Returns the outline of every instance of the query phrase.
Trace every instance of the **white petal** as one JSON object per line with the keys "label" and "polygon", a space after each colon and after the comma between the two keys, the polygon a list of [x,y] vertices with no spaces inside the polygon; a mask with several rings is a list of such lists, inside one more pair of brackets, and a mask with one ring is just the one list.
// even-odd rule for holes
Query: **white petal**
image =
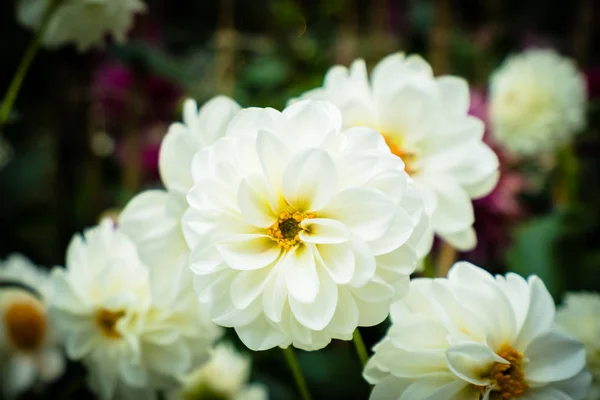
{"label": "white petal", "polygon": [[287,107],[282,114],[288,119],[291,130],[288,135],[302,139],[297,141],[310,146],[318,147],[326,136],[331,133],[336,133],[340,131],[342,123],[342,118],[339,109],[331,103],[327,101],[313,100],[301,100]]}
{"label": "white petal", "polygon": [[540,334],[548,330],[553,323],[555,314],[555,304],[550,294],[541,280],[535,276],[529,278],[529,301],[527,315],[518,337],[513,346],[518,351],[522,352],[533,339]]}
{"label": "white petal", "polygon": [[526,349],[524,356],[530,361],[525,366],[524,370],[527,381],[533,383],[545,383],[567,379],[573,377],[583,369],[586,364],[586,359],[585,350],[582,344],[574,338],[557,331],[553,330],[538,336],[532,341]]}
{"label": "white petal", "polygon": [[327,152],[313,148],[302,151],[295,156],[288,165],[283,175],[282,190],[287,202],[301,212],[317,211],[327,205],[336,191],[337,185],[337,171],[333,161]]}
{"label": "white petal", "polygon": [[192,159],[200,147],[198,142],[185,126],[179,123],[173,123],[169,129],[169,131],[162,141],[159,158],[159,167],[162,181],[168,189],[178,190],[184,192],[191,187],[193,183],[191,171]]}
{"label": "white petal", "polygon": [[312,219],[308,218],[302,221],[300,225],[304,230],[300,232],[299,236],[301,240],[308,243],[321,244],[329,244],[342,243],[348,241],[351,235],[345,225],[338,221],[332,219],[322,218],[316,218]]}
{"label": "white petal", "polygon": [[485,377],[487,372],[490,370],[494,363],[499,363],[508,364],[510,363],[496,354],[485,345],[478,343],[473,342],[456,345],[447,350],[447,356],[448,366],[452,372],[462,379],[474,385],[485,386],[490,383],[490,379]]}
{"label": "white petal", "polygon": [[299,245],[286,253],[280,265],[281,270],[285,271],[286,285],[290,295],[297,300],[304,303],[308,303],[313,302],[320,290],[320,283],[316,268],[315,258],[311,246]]}
{"label": "white petal", "polygon": [[240,234],[238,235],[229,235],[220,239],[216,246],[217,249],[229,267],[240,270],[250,270],[262,268],[274,262],[279,256],[281,252],[281,248],[268,235],[250,234]]}
{"label": "white petal", "polygon": [[2,382],[7,387],[3,387],[3,392],[7,398],[15,398],[20,394],[30,388],[34,384],[36,377],[36,368],[35,361],[27,357],[18,355],[10,358],[4,367],[3,377]]}
{"label": "white petal", "polygon": [[390,301],[394,295],[395,291],[393,287],[377,276],[374,276],[371,281],[370,281],[361,287],[357,288],[350,288],[351,292],[357,297],[364,301],[369,302],[373,302]]}
{"label": "white petal", "polygon": [[262,316],[260,316],[251,323],[243,326],[239,326],[235,327],[235,330],[242,342],[250,349],[254,351],[260,351],[269,349],[283,344],[287,336],[277,329]]}
{"label": "white petal", "polygon": [[354,276],[352,278],[350,285],[354,287],[360,287],[367,283],[374,276],[376,268],[376,259],[373,255],[370,248],[367,243],[362,240],[354,237],[352,241],[352,246],[354,254],[355,266]]}
{"label": "white petal", "polygon": [[440,92],[441,100],[444,104],[444,110],[450,114],[461,115],[466,115],[468,111],[470,103],[470,95],[468,85],[465,79],[453,76],[442,76],[436,78],[436,83]]}
{"label": "white petal", "polygon": [[348,284],[354,275],[355,267],[355,261],[352,246],[348,243],[341,243],[339,244],[325,244],[317,245],[315,255],[329,274],[330,277],[338,284]]}
{"label": "white petal", "polygon": [[314,300],[310,303],[302,303],[291,297],[289,299],[290,308],[295,318],[304,326],[313,330],[322,330],[329,324],[333,317],[337,305],[338,295],[338,290],[337,286],[326,273],[320,269],[318,271],[320,286],[319,291]]}
{"label": "white petal", "polygon": [[476,233],[473,227],[469,227],[463,230],[449,234],[450,233],[440,233],[440,237],[449,244],[456,249],[460,251],[469,251],[475,248],[477,244],[477,240]]}
{"label": "white petal", "polygon": [[407,388],[402,394],[399,400],[425,399],[428,400],[475,400],[479,394],[477,389],[472,387],[465,382],[457,379],[450,375],[441,375],[427,377],[424,379],[418,380]]}
{"label": "white petal", "polygon": [[256,149],[264,175],[271,188],[278,194],[281,192],[282,178],[285,167],[291,158],[291,152],[278,136],[271,132],[265,131],[260,131],[256,139]]}
{"label": "white petal", "polygon": [[265,195],[265,193],[259,193],[251,187],[247,180],[242,180],[238,189],[238,206],[244,218],[253,225],[262,228],[267,228],[273,224],[277,219],[271,209],[268,198]]}
{"label": "white petal", "polygon": [[343,336],[347,336],[348,340],[350,340],[354,331],[358,325],[358,309],[352,295],[342,286],[338,286],[338,298],[337,302],[338,304],[334,315],[330,323],[326,328],[328,332],[330,332],[343,339]]}
{"label": "white petal", "polygon": [[440,176],[428,182],[429,186],[435,190],[437,198],[437,205],[431,217],[431,224],[435,231],[442,233],[454,233],[462,230],[472,225],[474,221],[473,206],[472,208],[471,200],[463,189],[454,182],[444,177]]}
{"label": "white petal", "polygon": [[267,318],[274,322],[280,322],[282,317],[283,308],[286,302],[288,292],[285,280],[285,274],[281,269],[281,264],[275,266],[276,270],[268,277],[263,291],[262,302],[265,315]]}
{"label": "white petal", "polygon": [[250,305],[259,295],[263,290],[267,281],[267,279],[273,268],[263,268],[258,270],[244,271],[238,273],[231,283],[230,290],[231,299],[235,307],[240,309],[244,309]]}
{"label": "white petal", "polygon": [[395,204],[386,196],[378,190],[364,187],[347,189],[342,191],[335,196],[327,207],[318,216],[338,220],[345,224],[353,233],[364,240],[369,241],[374,240],[384,235],[388,230],[392,222],[396,208]]}
{"label": "white petal", "polygon": [[528,390],[521,398],[524,400],[573,400],[573,398],[559,390],[551,387],[543,387],[541,388],[533,388]]}

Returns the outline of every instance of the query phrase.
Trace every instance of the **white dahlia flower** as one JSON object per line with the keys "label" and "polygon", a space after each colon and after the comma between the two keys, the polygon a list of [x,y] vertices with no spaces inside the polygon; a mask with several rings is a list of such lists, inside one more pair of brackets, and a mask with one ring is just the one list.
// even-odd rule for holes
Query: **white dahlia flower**
{"label": "white dahlia flower", "polygon": [[563,306],[559,308],[556,317],[556,322],[559,328],[571,335],[575,337],[583,343],[586,350],[588,366],[592,374],[593,378],[592,388],[586,400],[596,400],[600,399],[600,295],[596,293],[567,293]]}
{"label": "white dahlia flower", "polygon": [[220,343],[211,350],[210,359],[202,366],[191,373],[183,379],[182,389],[170,396],[170,400],[195,400],[212,399],[235,400],[268,400],[268,394],[266,388],[259,384],[249,384],[251,361],[249,357],[238,352],[230,343]]}
{"label": "white dahlia flower", "polygon": [[[43,38],[43,44],[52,47],[60,46],[69,43],[74,43],[79,51],[84,51],[94,46],[102,46],[106,34],[110,34],[117,42],[124,42],[128,31],[132,24],[135,14],[147,10],[143,0],[59,0],[59,4],[51,17]],[[39,28],[43,17],[51,4],[57,0],[19,0],[17,7],[17,18],[23,25],[35,30]]]}
{"label": "white dahlia flower", "polygon": [[67,252],[66,269],[56,268],[52,275],[51,311],[58,325],[64,331],[67,354],[73,359],[82,361],[87,368],[90,386],[102,399],[123,398],[153,399],[158,390],[168,390],[176,387],[179,379],[186,374],[198,359],[207,355],[208,348],[221,332],[206,317],[201,314],[195,298],[180,288],[185,282],[181,275],[151,286],[147,267],[140,260],[135,246],[125,234],[116,229],[110,219],[104,219],[100,225],[74,237]]}
{"label": "white dahlia flower", "polygon": [[585,351],[582,344],[572,337],[553,329],[555,309],[552,298],[541,280],[534,276],[526,280],[515,274],[494,277],[484,270],[465,262],[459,262],[452,267],[447,278],[412,280],[408,295],[392,306],[392,325],[383,340],[374,347],[374,354],[366,366],[364,377],[375,386],[371,399],[473,400],[517,399],[522,400],[559,400],[582,399],[588,390],[591,376],[585,365]]}
{"label": "white dahlia flower", "polygon": [[23,256],[15,254],[0,262],[0,281],[3,285],[0,289],[0,372],[2,377],[0,381],[3,397],[9,399],[15,398],[29,389],[35,389],[60,377],[64,371],[65,363],[60,339],[52,322],[48,316],[46,303],[48,274],[33,264]]}
{"label": "white dahlia flower", "polygon": [[150,267],[154,282],[171,279],[172,274],[181,268],[189,272],[188,248],[181,230],[181,218],[187,206],[185,196],[193,184],[191,169],[192,158],[201,149],[210,145],[225,134],[227,124],[240,109],[239,105],[231,99],[223,96],[218,96],[210,100],[199,109],[195,101],[190,99],[186,100],[183,109],[183,123],[173,123],[163,141],[160,149],[159,164],[161,178],[166,190],[147,190],[131,199],[119,216],[119,229],[128,235],[136,245],[143,262]]}
{"label": "white dahlia flower", "polygon": [[498,142],[514,153],[530,155],[556,150],[585,126],[585,110],[587,96],[584,79],[571,59],[564,57],[552,50],[534,49],[510,57],[492,74],[490,86],[490,114],[493,135]]}
{"label": "white dahlia flower", "polygon": [[333,337],[349,341],[356,326],[370,326],[382,322],[388,314],[391,301],[406,288],[417,261],[415,248],[428,226],[421,200],[404,170],[403,161],[392,154],[379,133],[366,128],[356,128],[341,133],[341,113],[332,103],[319,101],[304,101],[293,104],[281,113],[272,109],[249,109],[241,112],[229,125],[227,137],[197,154],[193,161],[192,172],[195,184],[187,196],[190,207],[183,216],[184,233],[191,250],[190,258],[195,287],[201,301],[209,307],[214,323],[235,328],[242,341],[254,351],[291,344],[302,349],[313,350],[324,348]]}
{"label": "white dahlia flower", "polygon": [[325,99],[333,102],[341,109],[344,127],[365,126],[376,130],[383,136],[392,153],[402,158],[406,165],[406,170],[412,178],[424,199],[426,209],[431,218],[430,240],[423,243],[419,256],[425,256],[430,250],[433,232],[459,250],[469,250],[476,246],[476,236],[473,229],[474,215],[471,200],[487,195],[495,186],[498,178],[498,160],[493,151],[482,141],[485,126],[479,119],[468,115],[470,96],[467,81],[454,76],[434,77],[430,65],[419,56],[396,53],[383,58],[374,68],[369,81],[365,62],[361,59],[355,60],[349,68],[338,65],[331,68],[325,76],[323,87],[304,93],[303,98]]}

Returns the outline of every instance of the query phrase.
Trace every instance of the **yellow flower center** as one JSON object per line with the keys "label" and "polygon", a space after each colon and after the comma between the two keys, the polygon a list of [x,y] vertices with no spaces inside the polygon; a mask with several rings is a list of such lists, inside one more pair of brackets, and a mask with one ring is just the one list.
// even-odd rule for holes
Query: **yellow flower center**
{"label": "yellow flower center", "polygon": [[285,211],[281,212],[277,221],[266,230],[266,232],[271,238],[277,242],[279,246],[286,250],[289,250],[299,243],[301,242],[299,235],[303,228],[299,225],[303,220],[309,218],[309,219],[316,218],[315,213],[305,213]]}
{"label": "yellow flower center", "polygon": [[408,151],[402,146],[399,140],[393,137],[393,135],[387,133],[383,133],[383,137],[391,152],[395,155],[401,158],[405,164],[405,170],[409,175],[413,175],[417,170],[415,165],[416,163],[417,156],[414,152]]}
{"label": "yellow flower center", "polygon": [[3,317],[4,327],[7,337],[17,350],[28,352],[32,352],[40,348],[44,341],[48,327],[48,323],[45,311],[40,304],[37,304],[33,301],[22,300],[10,304],[5,308]]}
{"label": "yellow flower center", "polygon": [[121,334],[116,330],[116,325],[119,319],[125,315],[125,311],[121,310],[115,311],[104,309],[99,309],[96,313],[96,322],[102,334],[107,337],[111,339],[117,339],[121,338]]}
{"label": "yellow flower center", "polygon": [[510,346],[505,344],[500,349],[497,353],[499,356],[510,362],[511,364],[495,363],[490,370],[489,377],[493,382],[493,388],[490,394],[490,399],[498,400],[511,399],[519,397],[525,393],[529,387],[523,372],[523,356],[517,351]]}

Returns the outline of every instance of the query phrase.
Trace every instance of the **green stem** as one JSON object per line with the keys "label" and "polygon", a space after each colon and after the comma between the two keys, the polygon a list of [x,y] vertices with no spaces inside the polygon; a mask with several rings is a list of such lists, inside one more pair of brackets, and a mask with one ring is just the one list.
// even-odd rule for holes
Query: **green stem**
{"label": "green stem", "polygon": [[62,1],[63,0],[54,0],[48,7],[42,18],[40,26],[33,39],[29,45],[23,58],[14,76],[3,100],[0,106],[0,128],[5,125],[8,119],[14,103],[16,99],[23,81],[35,56],[39,48],[44,34],[49,24],[52,15]]}
{"label": "green stem", "polygon": [[359,330],[360,329],[356,328],[353,334],[353,340],[356,351],[361,363],[364,369],[369,358],[367,350]]}
{"label": "green stem", "polygon": [[303,400],[311,400],[311,396],[309,392],[308,388],[295,354],[293,348],[290,346],[282,350],[283,351],[284,356],[292,373],[298,389]]}

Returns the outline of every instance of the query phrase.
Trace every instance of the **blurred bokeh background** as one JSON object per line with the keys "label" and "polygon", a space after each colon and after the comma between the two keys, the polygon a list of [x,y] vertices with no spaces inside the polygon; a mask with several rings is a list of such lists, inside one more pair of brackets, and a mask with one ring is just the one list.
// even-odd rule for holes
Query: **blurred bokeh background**
{"label": "blurred bokeh background", "polygon": [[[13,252],[23,253],[36,263],[48,266],[63,264],[65,249],[73,233],[96,223],[101,215],[116,215],[125,202],[141,189],[159,186],[158,148],[170,122],[180,119],[183,98],[190,96],[202,103],[216,94],[230,95],[242,105],[283,108],[288,99],[321,84],[325,71],[335,63],[347,65],[360,56],[371,66],[388,53],[399,51],[422,54],[432,65],[436,74],[456,74],[468,79],[472,88],[471,112],[486,121],[488,77],[507,55],[532,47],[550,47],[575,59],[587,80],[589,95],[588,128],[577,136],[569,151],[550,157],[520,159],[510,155],[488,138],[502,161],[502,174],[498,188],[489,196],[475,202],[479,246],[471,253],[459,255],[493,272],[514,271],[524,275],[539,274],[558,302],[566,290],[600,290],[600,48],[598,44],[600,4],[594,0],[563,1],[531,0],[253,0],[147,0],[148,12],[138,17],[126,45],[108,44],[105,50],[78,54],[73,47],[39,51],[8,122],[0,134],[0,259]],[[366,398],[368,386],[360,377],[360,367],[350,343],[335,342],[322,352],[298,354],[315,398]],[[4,93],[32,35],[15,21],[14,0],[0,2],[0,91]],[[294,386],[280,352],[274,350],[254,354],[254,379],[268,385],[273,399],[294,399]],[[81,386],[83,371],[74,365],[46,394],[50,398],[78,398],[90,395]],[[379,326],[362,332],[369,347],[380,337],[387,326]]]}

